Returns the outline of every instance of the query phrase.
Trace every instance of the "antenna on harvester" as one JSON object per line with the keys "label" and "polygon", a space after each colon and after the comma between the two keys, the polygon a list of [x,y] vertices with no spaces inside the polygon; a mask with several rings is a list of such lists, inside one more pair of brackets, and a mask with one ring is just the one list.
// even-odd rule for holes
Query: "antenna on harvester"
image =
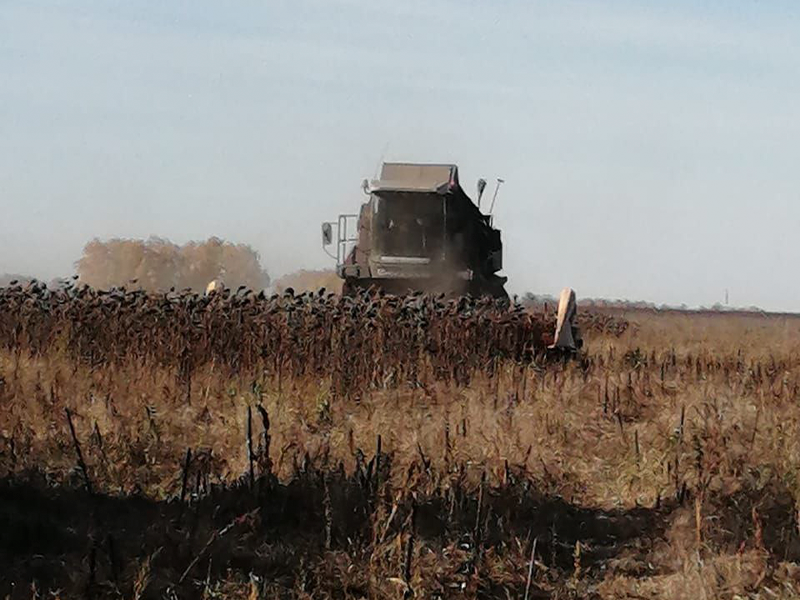
{"label": "antenna on harvester", "polygon": [[498,177],[496,181],[497,181],[492,201],[489,212],[490,216],[492,214],[495,203],[500,185],[504,183],[504,179],[499,178]]}
{"label": "antenna on harvester", "polygon": [[480,208],[481,200],[484,191],[486,186],[486,179],[480,178],[477,183],[477,188],[478,192],[477,203],[478,208]]}

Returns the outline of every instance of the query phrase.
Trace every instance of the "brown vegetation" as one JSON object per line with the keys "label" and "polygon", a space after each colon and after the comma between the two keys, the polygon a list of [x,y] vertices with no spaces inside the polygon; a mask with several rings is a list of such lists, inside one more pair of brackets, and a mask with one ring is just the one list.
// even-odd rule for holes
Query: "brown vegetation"
{"label": "brown vegetation", "polygon": [[[513,335],[522,330],[531,340],[550,317],[499,313],[488,307],[424,302],[293,297],[155,295],[19,289],[0,291],[0,532],[0,593],[26,599],[55,590],[58,597],[191,598],[798,598],[799,559],[800,319],[636,313],[631,318],[586,315],[587,345],[582,360],[545,364],[536,344],[522,353]],[[315,333],[314,318],[334,333]],[[362,374],[342,386],[344,373]]]}
{"label": "brown vegetation", "polygon": [[339,278],[335,271],[329,270],[300,270],[280,277],[274,281],[273,287],[276,292],[281,293],[290,288],[296,293],[309,292],[315,292],[321,289],[339,294],[341,293],[343,285],[343,280]]}
{"label": "brown vegetation", "polygon": [[31,277],[19,274],[9,274],[8,273],[0,275],[0,287],[4,287],[8,286],[12,284],[20,283],[24,284],[33,281]]}
{"label": "brown vegetation", "polygon": [[235,288],[242,285],[259,291],[269,286],[269,277],[260,264],[259,255],[249,245],[225,242],[217,238],[211,238],[203,242],[190,242],[181,246],[159,238],[145,240],[123,239],[93,240],[85,246],[82,257],[76,262],[77,272],[81,282],[99,289],[126,286],[152,291],[165,291],[169,289],[203,291],[209,282],[220,277],[227,285]]}

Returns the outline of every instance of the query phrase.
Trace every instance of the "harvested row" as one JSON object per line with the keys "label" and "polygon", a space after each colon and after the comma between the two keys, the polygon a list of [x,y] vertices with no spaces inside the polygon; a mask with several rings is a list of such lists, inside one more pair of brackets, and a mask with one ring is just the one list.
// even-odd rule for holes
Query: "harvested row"
{"label": "harvested row", "polygon": [[[797,472],[797,382],[800,366],[795,351],[764,359],[751,353],[640,349],[614,339],[614,347],[583,362],[541,371],[525,368],[520,391],[507,364],[492,377],[476,376],[468,390],[445,385],[370,393],[367,402],[329,402],[319,382],[279,393],[274,389],[249,391],[249,377],[231,378],[216,371],[186,399],[177,394],[176,381],[134,364],[77,370],[49,355],[19,361],[0,351],[0,523],[5,534],[0,541],[0,597],[30,598],[32,583],[42,596],[58,589],[62,598],[174,597],[265,598],[524,598],[631,598],[643,585],[655,591],[646,597],[680,597],[675,588],[702,589],[706,598],[733,598],[754,586],[794,586],[791,566],[800,556],[793,474]],[[695,575],[698,555],[707,566]]]}

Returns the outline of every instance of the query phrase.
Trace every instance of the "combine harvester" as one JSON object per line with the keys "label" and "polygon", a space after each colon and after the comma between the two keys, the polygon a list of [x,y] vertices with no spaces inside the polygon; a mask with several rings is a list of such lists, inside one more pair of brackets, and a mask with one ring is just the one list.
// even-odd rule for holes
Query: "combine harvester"
{"label": "combine harvester", "polygon": [[[481,213],[480,203],[486,183],[483,179],[478,181],[478,203],[474,203],[460,186],[457,166],[450,164],[423,164],[390,162],[383,164],[379,180],[363,181],[362,188],[369,199],[361,205],[359,214],[341,214],[337,221],[322,223],[323,248],[336,262],[336,274],[344,280],[342,294],[351,296],[371,287],[393,295],[421,292],[455,297],[464,295],[475,297],[488,296],[508,305],[509,299],[504,286],[508,278],[498,275],[502,268],[502,247],[500,231],[493,227],[492,213],[497,193],[496,187],[489,214]],[[576,304],[574,291],[566,287],[560,296],[556,329],[551,349],[574,350],[581,346],[580,335],[575,324]],[[326,249],[335,243],[335,255]]]}

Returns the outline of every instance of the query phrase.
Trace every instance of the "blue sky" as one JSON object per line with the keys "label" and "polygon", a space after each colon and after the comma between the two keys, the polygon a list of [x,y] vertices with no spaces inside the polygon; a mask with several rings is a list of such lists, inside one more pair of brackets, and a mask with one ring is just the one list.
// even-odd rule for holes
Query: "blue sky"
{"label": "blue sky", "polygon": [[800,281],[789,268],[800,262],[800,113],[800,3],[760,2],[447,1],[321,0],[210,2],[20,1],[0,0],[0,272],[24,272],[47,278],[69,272],[90,238],[161,236],[180,243],[213,235],[256,247],[271,274],[331,265],[320,246],[319,223],[359,207],[361,179],[374,175],[380,159],[459,163],[463,184],[471,192],[478,177],[503,179],[495,221],[502,230],[510,292],[554,293],[568,284],[581,296],[640,299],[674,304],[709,305],[722,300],[727,287],[732,304],[800,311]]}

